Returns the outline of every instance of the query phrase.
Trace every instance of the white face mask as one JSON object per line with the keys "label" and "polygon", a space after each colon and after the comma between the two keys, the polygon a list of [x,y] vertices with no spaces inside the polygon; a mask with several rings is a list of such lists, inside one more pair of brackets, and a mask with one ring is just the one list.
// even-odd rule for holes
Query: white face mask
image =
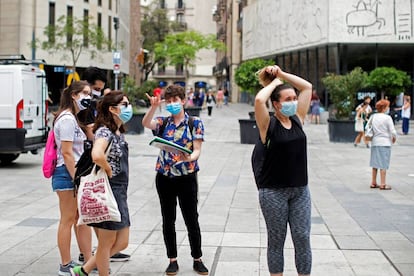
{"label": "white face mask", "polygon": [[99,97],[101,96],[101,91],[99,91],[92,89],[92,91],[91,91],[94,96]]}

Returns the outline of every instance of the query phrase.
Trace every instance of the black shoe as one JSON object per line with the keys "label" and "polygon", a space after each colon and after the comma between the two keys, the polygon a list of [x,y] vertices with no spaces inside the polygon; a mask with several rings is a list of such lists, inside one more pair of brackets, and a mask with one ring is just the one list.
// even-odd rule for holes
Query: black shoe
{"label": "black shoe", "polygon": [[176,275],[179,269],[177,260],[172,262],[171,261],[166,270],[166,274],[169,275]]}
{"label": "black shoe", "polygon": [[124,254],[120,252],[116,253],[112,256],[110,257],[110,261],[113,262],[124,262],[129,260],[130,259],[130,255]]}
{"label": "black shoe", "polygon": [[203,275],[208,275],[208,270],[205,266],[201,260],[197,261],[195,261],[193,262],[193,266],[194,272],[195,270],[198,274]]}

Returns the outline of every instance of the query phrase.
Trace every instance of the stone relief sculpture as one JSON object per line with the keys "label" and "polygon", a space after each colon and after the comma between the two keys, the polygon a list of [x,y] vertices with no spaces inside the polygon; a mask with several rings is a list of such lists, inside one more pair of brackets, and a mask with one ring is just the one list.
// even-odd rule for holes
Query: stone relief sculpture
{"label": "stone relief sculpture", "polygon": [[382,1],[376,0],[371,3],[371,0],[367,3],[363,0],[359,0],[356,6],[354,6],[355,10],[351,11],[346,14],[346,23],[348,27],[348,33],[353,34],[356,28],[358,37],[359,35],[365,36],[365,29],[374,25],[378,25],[378,29],[381,29],[386,23],[385,18],[378,18],[378,6]]}

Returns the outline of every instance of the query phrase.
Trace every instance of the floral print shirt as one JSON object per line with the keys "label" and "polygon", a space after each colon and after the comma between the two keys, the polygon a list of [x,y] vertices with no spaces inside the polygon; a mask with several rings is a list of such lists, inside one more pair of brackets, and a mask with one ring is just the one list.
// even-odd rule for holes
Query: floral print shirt
{"label": "floral print shirt", "polygon": [[121,146],[127,146],[127,143],[125,139],[124,134],[122,134],[119,136],[112,133],[110,129],[106,127],[101,127],[96,130],[95,135],[95,139],[102,138],[106,139],[109,142],[112,136],[112,144],[110,150],[108,154],[108,163],[111,165],[113,177],[118,176],[121,172],[121,159],[125,153],[122,150]]}
{"label": "floral print shirt", "polygon": [[[187,148],[193,151],[193,140],[200,139],[204,142],[204,127],[201,119],[197,117],[193,117],[193,129],[191,134],[188,122],[190,121],[187,112],[183,121],[179,125],[175,125],[172,117],[155,117],[157,125],[153,135],[159,136],[166,140],[171,141],[179,145]],[[180,162],[180,154],[169,152],[161,150],[159,154],[155,168],[157,172],[170,177],[186,175],[199,171],[198,163],[197,161],[187,162]],[[160,128],[163,124],[164,120],[168,120],[163,133],[159,135]]]}

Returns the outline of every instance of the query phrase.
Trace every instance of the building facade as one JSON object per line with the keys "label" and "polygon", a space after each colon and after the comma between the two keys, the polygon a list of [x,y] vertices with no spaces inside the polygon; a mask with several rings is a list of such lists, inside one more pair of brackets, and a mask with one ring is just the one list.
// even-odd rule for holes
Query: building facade
{"label": "building facade", "polygon": [[[383,1],[365,0],[342,1],[326,0],[315,1],[265,0],[250,1],[243,10],[242,59],[264,58],[272,59],[285,70],[303,76],[312,82],[327,106],[329,97],[322,90],[321,78],[328,72],[341,74],[350,71],[358,66],[368,72],[379,66],[392,66],[400,70],[406,71],[409,75],[414,76],[414,0]],[[412,90],[404,92],[412,95]]]}
{"label": "building facade", "polygon": [[[191,87],[196,88],[200,85],[207,89],[209,88],[216,89],[216,80],[213,76],[212,69],[216,62],[216,55],[214,50],[202,50],[198,52],[194,67],[188,68],[189,72],[189,77],[185,84],[185,73],[183,68],[169,66],[165,67],[160,66],[156,66],[149,77],[159,82],[163,85],[177,83],[187,87]],[[178,0],[159,0],[160,8],[166,9],[169,20],[175,21],[181,25],[183,31],[188,30],[194,30],[206,35],[216,33],[215,24],[211,18],[211,10],[215,4],[214,1],[196,0],[192,1]],[[148,5],[150,2],[147,0],[145,1]]]}
{"label": "building facade", "polygon": [[[130,49],[130,39],[132,35],[130,29],[130,0],[47,0],[1,0],[0,5],[0,47],[0,55],[22,54],[28,59],[45,59],[45,68],[49,89],[52,94],[52,99],[59,100],[60,91],[68,84],[67,79],[71,71],[72,59],[66,57],[61,53],[52,54],[38,47],[31,47],[34,40],[44,41],[48,39],[43,32],[48,25],[57,24],[58,17],[69,16],[80,19],[90,17],[89,21],[98,25],[106,37],[116,44],[121,57],[120,68],[121,75],[128,74],[131,69],[130,62],[134,49]],[[113,49],[103,46],[97,57],[92,59],[88,51],[84,50],[77,61],[76,71],[80,76],[85,68],[89,66],[96,66],[106,70],[111,87],[113,88],[114,79],[113,72]],[[114,18],[118,19],[119,28],[115,29]]]}
{"label": "building facade", "polygon": [[230,100],[232,102],[238,102],[240,97],[239,88],[234,81],[234,77],[235,71],[239,65],[241,60],[242,38],[242,32],[243,8],[247,2],[246,0],[218,0],[212,11],[212,17],[216,24],[217,39],[225,43],[226,47],[226,51],[217,51],[216,60],[216,64],[212,70],[217,82],[217,86],[229,90]]}

